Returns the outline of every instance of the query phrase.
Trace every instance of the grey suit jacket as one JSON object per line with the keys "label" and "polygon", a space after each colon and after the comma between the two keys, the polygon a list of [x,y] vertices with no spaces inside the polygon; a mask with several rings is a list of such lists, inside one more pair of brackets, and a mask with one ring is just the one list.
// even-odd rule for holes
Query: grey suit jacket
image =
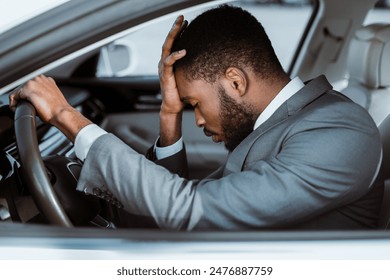
{"label": "grey suit jacket", "polygon": [[[125,210],[133,214],[152,217],[159,227],[169,229],[247,229],[295,227],[314,228],[354,228],[375,226],[382,193],[380,187],[370,188],[377,173],[381,155],[380,137],[376,126],[366,111],[339,93],[334,91],[324,76],[320,76],[309,83],[281,106],[269,119],[254,131],[229,155],[226,164],[208,178],[198,181],[189,180],[176,174],[183,164],[176,164],[170,171],[137,153],[113,135],[109,134],[98,138],[92,146],[84,163],[78,183],[78,190],[91,194],[105,192],[118,199]],[[180,153],[164,160],[167,164],[174,159],[186,160]]]}

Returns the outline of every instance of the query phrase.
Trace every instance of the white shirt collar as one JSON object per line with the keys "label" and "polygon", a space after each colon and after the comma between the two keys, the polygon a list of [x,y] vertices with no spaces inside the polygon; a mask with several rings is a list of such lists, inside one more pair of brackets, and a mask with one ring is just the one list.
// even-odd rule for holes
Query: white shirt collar
{"label": "white shirt collar", "polygon": [[265,109],[259,116],[256,121],[254,126],[254,130],[256,129],[262,124],[269,119],[278,108],[287,100],[291,97],[297,92],[304,87],[304,84],[299,77],[296,77],[290,81],[275,97],[268,105]]}

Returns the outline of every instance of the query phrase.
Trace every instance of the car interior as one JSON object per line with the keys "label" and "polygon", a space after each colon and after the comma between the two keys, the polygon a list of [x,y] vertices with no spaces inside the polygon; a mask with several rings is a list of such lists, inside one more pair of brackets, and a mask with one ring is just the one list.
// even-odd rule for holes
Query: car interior
{"label": "car interior", "polygon": [[[158,75],[127,75],[123,72],[128,66],[125,62],[132,49],[123,45],[119,30],[105,35],[108,39],[95,46],[93,42],[85,42],[80,53],[69,47],[67,59],[59,61],[59,57],[66,57],[64,50],[53,56],[53,61],[44,61],[41,67],[23,74],[17,79],[7,79],[0,86],[0,228],[2,223],[43,224],[62,224],[59,217],[49,218],[54,209],[63,207],[70,222],[64,226],[95,227],[112,229],[125,228],[156,228],[156,224],[148,218],[132,215],[101,199],[86,196],[74,190],[82,163],[76,159],[73,145],[61,132],[36,118],[35,113],[27,104],[15,113],[8,108],[8,97],[12,90],[37,74],[43,73],[54,78],[70,104],[105,130],[117,136],[136,151],[143,154],[155,143],[159,133],[159,111],[161,100]],[[390,21],[373,23],[363,26],[366,16],[376,3],[378,10],[385,1],[364,0],[357,5],[354,0],[345,0],[344,7],[352,7],[348,11],[339,8],[340,0],[321,0],[317,1],[301,1],[299,5],[311,5],[312,13],[302,34],[287,71],[291,77],[299,76],[305,81],[324,73],[337,89],[367,110],[376,122],[382,136],[383,154],[381,173],[385,182],[385,188],[378,230],[390,229],[390,75]],[[202,179],[223,164],[228,155],[223,145],[214,143],[196,126],[191,108],[186,108],[183,117],[183,136],[189,161],[190,179]],[[260,4],[265,1],[240,1],[243,7]],[[110,71],[102,72],[103,62],[118,65],[109,67]],[[390,19],[390,8],[382,8]],[[270,6],[284,1],[268,1]],[[38,166],[40,156],[43,165]],[[33,182],[40,176],[44,179]],[[64,215],[64,211],[59,211],[59,216]],[[153,48],[160,50],[160,44]],[[31,150],[35,150],[36,154],[32,155]]]}

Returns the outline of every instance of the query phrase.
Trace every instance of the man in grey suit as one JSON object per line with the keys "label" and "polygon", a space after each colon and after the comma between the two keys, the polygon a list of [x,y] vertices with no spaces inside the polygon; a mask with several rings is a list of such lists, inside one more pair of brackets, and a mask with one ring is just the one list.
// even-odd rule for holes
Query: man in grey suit
{"label": "man in grey suit", "polygon": [[[381,145],[378,131],[373,121],[365,110],[334,90],[323,75],[304,84],[299,78],[290,79],[279,63],[263,27],[254,17],[239,8],[224,6],[200,14],[188,27],[182,16],[178,17],[165,41],[159,66],[160,83],[163,99],[160,112],[160,137],[146,157],[137,153],[114,136],[94,125],[68,104],[52,79],[41,76],[29,82],[9,99],[12,108],[21,97],[31,101],[42,119],[56,126],[75,143],[76,154],[84,163],[78,184],[78,190],[99,196],[106,194],[114,204],[133,214],[151,217],[160,228],[193,230],[204,229],[269,229],[274,228],[349,229],[375,228],[383,189],[381,184],[374,183],[381,162]],[[198,181],[185,179],[186,163],[185,149],[181,135],[181,119],[185,104],[189,104],[194,108],[197,125],[216,142],[224,142],[230,153],[225,165],[205,179]]]}

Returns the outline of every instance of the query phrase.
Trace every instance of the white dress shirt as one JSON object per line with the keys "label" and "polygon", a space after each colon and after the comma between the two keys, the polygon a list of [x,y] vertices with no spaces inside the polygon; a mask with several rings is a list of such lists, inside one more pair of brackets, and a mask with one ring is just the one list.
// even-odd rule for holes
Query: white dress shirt
{"label": "white dress shirt", "polygon": [[[304,87],[304,83],[299,79],[301,78],[296,77],[287,84],[276,96],[259,116],[254,125],[254,130],[271,117],[276,110],[287,100],[291,97],[302,88]],[[76,137],[75,142],[75,154],[80,160],[84,161],[87,156],[89,150],[92,145],[96,140],[96,139],[105,134],[108,133],[95,124],[90,124],[80,130]],[[177,142],[169,146],[165,147],[160,147],[156,146],[157,140],[154,146],[157,159],[162,159],[170,156],[178,152],[183,149],[183,140],[181,137]]]}

